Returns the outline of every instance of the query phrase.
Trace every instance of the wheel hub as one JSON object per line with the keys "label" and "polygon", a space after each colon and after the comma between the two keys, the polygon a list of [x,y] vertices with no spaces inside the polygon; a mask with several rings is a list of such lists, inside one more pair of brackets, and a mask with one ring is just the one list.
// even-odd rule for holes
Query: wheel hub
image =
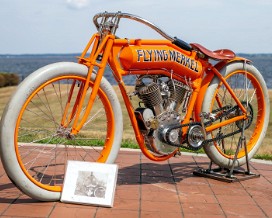
{"label": "wheel hub", "polygon": [[[245,129],[249,128],[252,123],[253,119],[253,111],[254,113],[252,105],[248,102],[242,102],[242,103],[245,108],[247,112],[246,116],[247,116],[246,120],[237,121],[236,124],[236,125],[239,129],[243,129],[243,125],[245,125]],[[238,108],[236,111],[236,115],[238,116],[243,115],[243,112]]]}
{"label": "wheel hub", "polygon": [[59,126],[57,130],[57,136],[61,137],[62,138],[68,139],[70,140],[75,138],[75,137],[72,133],[71,135],[71,131],[70,127],[69,129],[62,126]]}

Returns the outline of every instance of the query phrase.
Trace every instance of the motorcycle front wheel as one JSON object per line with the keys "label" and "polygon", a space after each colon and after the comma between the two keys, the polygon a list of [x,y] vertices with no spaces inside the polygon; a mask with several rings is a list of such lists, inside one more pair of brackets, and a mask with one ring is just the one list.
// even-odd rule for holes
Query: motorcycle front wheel
{"label": "motorcycle front wheel", "polygon": [[[75,135],[70,134],[75,115],[82,92],[82,88],[86,81],[86,76],[89,70],[86,66],[74,63],[67,62],[63,62],[46,66],[36,71],[23,81],[7,106],[3,114],[0,129],[1,159],[7,174],[14,184],[26,194],[33,198],[45,201],[54,201],[60,199],[67,162],[69,160],[96,162],[113,163],[117,156],[121,143],[123,126],[121,109],[120,104],[113,88],[105,78],[102,79],[98,92],[91,111],[86,121],[80,131]],[[79,120],[85,111],[96,75],[92,73],[91,81],[88,85],[87,96],[84,101],[81,114]]]}

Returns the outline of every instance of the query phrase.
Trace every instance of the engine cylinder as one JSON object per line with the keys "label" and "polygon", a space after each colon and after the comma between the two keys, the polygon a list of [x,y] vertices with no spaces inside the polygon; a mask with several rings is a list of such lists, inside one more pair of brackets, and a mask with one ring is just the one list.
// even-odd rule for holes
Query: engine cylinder
{"label": "engine cylinder", "polygon": [[169,90],[171,94],[170,98],[172,98],[176,103],[176,104],[174,109],[178,109],[182,103],[184,99],[186,92],[189,91],[189,87],[178,81],[174,80],[169,80],[168,84]]}
{"label": "engine cylinder", "polygon": [[143,86],[142,86],[138,88],[139,96],[142,100],[146,108],[152,108],[156,111],[155,112],[157,115],[161,113],[161,105],[163,101],[160,91],[159,85],[157,83],[153,82],[147,85]]}

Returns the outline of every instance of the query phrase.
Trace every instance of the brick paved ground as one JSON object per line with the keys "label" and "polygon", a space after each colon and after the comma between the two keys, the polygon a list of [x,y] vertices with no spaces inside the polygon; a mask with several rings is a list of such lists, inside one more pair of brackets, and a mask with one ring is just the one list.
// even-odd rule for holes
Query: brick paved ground
{"label": "brick paved ground", "polygon": [[70,204],[66,204],[59,202],[40,202],[30,198],[22,193],[10,182],[5,173],[0,163],[0,216],[3,217],[74,217],[93,217],[97,218],[101,217],[136,218],[142,217],[155,218],[165,217],[169,218],[174,217],[267,217],[272,217],[272,167],[271,162],[263,163],[251,162],[252,171],[262,174],[260,177],[245,181],[232,183],[227,183],[201,177],[194,176],[193,171],[200,167],[208,167],[209,160],[205,157],[188,155],[183,155],[177,158],[173,158],[168,161],[157,163],[150,161],[139,152],[135,151],[121,151],[118,157],[117,162],[119,169],[118,179],[113,208],[108,208]]}

